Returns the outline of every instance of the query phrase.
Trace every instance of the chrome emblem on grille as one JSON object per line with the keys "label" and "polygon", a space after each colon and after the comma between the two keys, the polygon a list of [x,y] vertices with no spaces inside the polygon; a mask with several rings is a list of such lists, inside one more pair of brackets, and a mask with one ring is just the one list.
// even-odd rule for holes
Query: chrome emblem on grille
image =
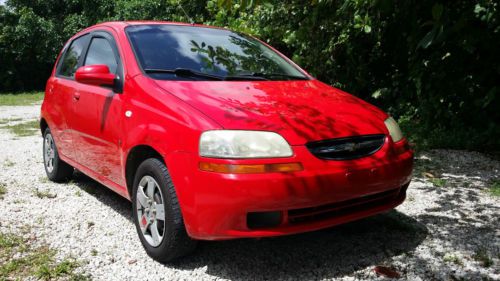
{"label": "chrome emblem on grille", "polygon": [[349,143],[346,143],[338,145],[336,145],[320,149],[318,152],[323,153],[336,152],[347,151],[351,152],[355,151],[360,148],[360,145],[355,143],[351,143],[353,142]]}
{"label": "chrome emblem on grille", "polygon": [[322,159],[333,160],[354,159],[359,158],[373,154],[383,146],[385,141],[386,136],[381,134],[379,135],[370,135],[358,136],[335,139],[312,142],[307,144],[308,149],[316,156]]}
{"label": "chrome emblem on grille", "polygon": [[346,143],[345,145],[345,149],[351,152],[352,152],[358,149],[358,145],[355,143]]}

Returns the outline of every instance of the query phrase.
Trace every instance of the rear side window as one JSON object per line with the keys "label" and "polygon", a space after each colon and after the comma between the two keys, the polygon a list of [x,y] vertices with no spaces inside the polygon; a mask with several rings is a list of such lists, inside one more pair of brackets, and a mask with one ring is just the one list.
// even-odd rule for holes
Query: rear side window
{"label": "rear side window", "polygon": [[77,69],[79,61],[87,42],[88,35],[85,35],[74,40],[66,52],[58,72],[58,74],[64,76],[73,78]]}
{"label": "rear side window", "polygon": [[113,49],[107,39],[98,37],[94,37],[91,41],[84,65],[88,65],[103,64],[108,66],[111,73],[116,73],[117,63]]}

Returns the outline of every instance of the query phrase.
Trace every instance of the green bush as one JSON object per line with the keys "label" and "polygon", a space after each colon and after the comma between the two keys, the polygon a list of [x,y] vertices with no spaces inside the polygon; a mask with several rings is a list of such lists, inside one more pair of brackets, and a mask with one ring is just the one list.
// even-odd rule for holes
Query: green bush
{"label": "green bush", "polygon": [[104,20],[159,19],[178,21],[189,21],[178,4],[196,21],[254,34],[277,48],[319,79],[376,104],[399,119],[408,136],[424,147],[443,147],[498,150],[500,146],[499,101],[500,53],[497,49],[500,42],[499,4],[492,0],[417,1],[377,0],[326,0],[248,1],[212,0],[208,1],[170,0],[120,0],[114,1],[51,0],[47,1],[9,0],[6,9],[0,6],[0,55],[2,62],[0,73],[0,90],[41,89],[50,73],[55,57],[65,40],[81,28]]}
{"label": "green bush", "polygon": [[321,80],[354,94],[383,108],[399,119],[408,136],[424,147],[442,147],[498,150],[500,133],[498,123],[500,105],[499,101],[500,53],[497,49],[500,41],[499,5],[493,1],[456,0],[452,1],[401,1],[393,0],[299,1],[269,1],[252,9],[232,8],[222,10],[212,5],[213,24],[226,26],[255,34],[269,42]]}

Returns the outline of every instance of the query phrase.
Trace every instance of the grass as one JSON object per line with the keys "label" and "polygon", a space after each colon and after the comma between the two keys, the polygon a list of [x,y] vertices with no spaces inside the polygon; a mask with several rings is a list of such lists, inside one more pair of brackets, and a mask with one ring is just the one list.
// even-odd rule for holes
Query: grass
{"label": "grass", "polygon": [[4,164],[3,163],[4,167],[13,167],[15,165],[14,161],[13,163],[10,159],[5,159]]}
{"label": "grass", "polygon": [[21,118],[8,118],[6,119],[0,119],[0,125],[4,125],[9,123],[10,122],[16,122],[24,120]]}
{"label": "grass", "polygon": [[35,196],[36,196],[41,199],[46,198],[52,199],[57,197],[57,194],[50,193],[50,191],[46,190],[41,190],[37,188],[34,192]]}
{"label": "grass", "polygon": [[39,182],[42,183],[48,183],[49,181],[49,180],[46,176],[43,176],[39,177]]}
{"label": "grass", "polygon": [[13,93],[3,94],[5,93],[0,94],[0,106],[11,106],[30,105],[39,102],[43,100],[44,93],[42,92],[23,92],[19,93]]}
{"label": "grass", "polygon": [[[8,234],[6,234],[0,233],[0,257],[3,258],[7,257],[11,248],[17,247],[22,245],[22,240],[20,237]],[[24,247],[19,249],[23,252],[25,251]]]}
{"label": "grass", "polygon": [[74,260],[64,260],[56,265],[52,265],[47,261],[42,264],[35,273],[35,276],[41,279],[46,280],[53,279],[53,278],[65,276],[69,274],[79,266]]}
{"label": "grass", "polygon": [[489,188],[489,193],[493,196],[500,197],[500,180],[494,180],[491,184]]}
{"label": "grass", "polygon": [[36,120],[32,120],[30,121],[24,122],[13,125],[5,125],[1,127],[0,128],[4,128],[7,129],[13,134],[19,137],[22,137],[36,135],[39,131],[39,122]]}
{"label": "grass", "polygon": [[61,261],[56,261],[55,252],[46,246],[34,247],[28,243],[28,241],[16,235],[0,233],[0,280],[22,280],[36,278],[42,280],[49,280],[57,278],[63,278],[69,280],[89,280],[88,276],[74,273],[74,270],[80,265],[73,259],[66,258]]}
{"label": "grass", "polygon": [[432,183],[434,187],[444,187],[446,185],[447,181],[445,179],[437,178],[431,178],[427,179]]}
{"label": "grass", "polygon": [[484,249],[478,249],[472,257],[475,261],[477,261],[481,263],[483,267],[487,268],[493,265],[493,261],[489,256],[486,250]]}
{"label": "grass", "polygon": [[3,199],[5,194],[7,193],[7,189],[5,184],[1,183],[0,184],[0,199]]}
{"label": "grass", "polygon": [[459,265],[463,265],[463,263],[457,255],[450,253],[444,254],[443,261],[448,262],[455,263],[453,264]]}

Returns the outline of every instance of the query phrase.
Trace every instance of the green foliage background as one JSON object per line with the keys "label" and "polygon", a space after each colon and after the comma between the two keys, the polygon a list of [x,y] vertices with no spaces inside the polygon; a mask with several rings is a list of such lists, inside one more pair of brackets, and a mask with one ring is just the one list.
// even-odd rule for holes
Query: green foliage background
{"label": "green foliage background", "polygon": [[270,43],[319,79],[374,103],[398,118],[407,134],[422,147],[464,148],[497,151],[500,146],[500,104],[498,95],[500,90],[500,16],[498,2],[491,0],[404,0],[285,0],[242,0],[238,1],[224,0],[115,0],[8,0],[5,7],[0,5],[0,92],[43,89],[57,54],[65,41],[80,29],[102,21],[115,20],[146,19],[181,21],[190,21],[179,7],[180,3],[195,22],[227,27],[252,34]]}

